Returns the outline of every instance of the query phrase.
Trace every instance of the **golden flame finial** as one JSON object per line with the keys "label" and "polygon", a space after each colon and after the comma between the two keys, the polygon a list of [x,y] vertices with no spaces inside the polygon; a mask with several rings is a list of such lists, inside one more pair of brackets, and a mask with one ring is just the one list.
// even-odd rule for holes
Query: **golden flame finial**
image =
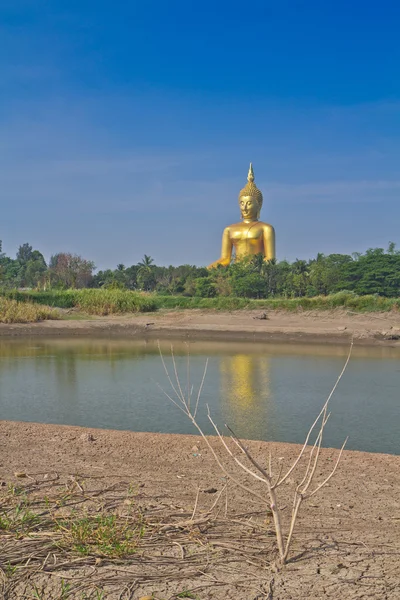
{"label": "golden flame finial", "polygon": [[247,178],[248,182],[254,182],[254,173],[252,163],[250,163],[249,171],[248,172],[248,176]]}

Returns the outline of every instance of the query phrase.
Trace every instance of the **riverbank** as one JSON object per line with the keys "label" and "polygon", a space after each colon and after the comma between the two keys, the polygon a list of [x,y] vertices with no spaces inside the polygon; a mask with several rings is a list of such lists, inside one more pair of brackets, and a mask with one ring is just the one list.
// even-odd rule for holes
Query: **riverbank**
{"label": "riverbank", "polygon": [[[1,421],[0,426],[0,490],[3,507],[21,497],[30,510],[46,512],[51,506],[51,522],[57,522],[62,515],[65,530],[67,514],[103,515],[105,510],[126,520],[136,513],[141,515],[141,534],[136,551],[129,559],[105,557],[102,552],[70,555],[66,552],[62,530],[51,533],[36,531],[27,536],[20,533],[17,539],[2,529],[2,557],[4,598],[60,598],[61,581],[70,598],[136,599],[146,595],[159,599],[189,598],[250,600],[271,598],[275,600],[335,598],[340,597],[353,600],[366,596],[381,600],[398,598],[400,590],[398,563],[400,555],[400,456],[345,451],[335,478],[303,507],[297,527],[291,561],[284,571],[277,572],[273,565],[276,551],[270,516],[261,502],[227,481],[201,438],[194,436],[139,433]],[[299,450],[298,445],[249,441],[248,448],[263,465],[271,451],[274,470],[282,463],[287,466]],[[337,456],[338,450],[323,449],[318,473],[319,480],[329,472]],[[284,513],[287,526],[293,480],[282,488],[281,502],[288,507]],[[253,486],[252,479],[244,475],[241,482]],[[19,553],[20,569],[13,571]],[[14,556],[14,562],[7,567],[8,556]],[[257,492],[265,493],[263,488],[256,485]],[[41,595],[35,597],[34,585]],[[217,444],[218,456],[224,456]]]}
{"label": "riverbank", "polygon": [[238,341],[252,340],[262,342],[300,342],[342,344],[347,343],[353,337],[355,345],[369,345],[400,346],[400,313],[395,311],[376,313],[354,313],[345,309],[324,310],[270,311],[245,309],[232,311],[218,311],[207,309],[188,309],[186,310],[161,310],[154,313],[139,313],[120,316],[88,317],[72,310],[63,312],[63,319],[27,324],[0,324],[0,336],[97,336],[166,338],[202,340],[226,340]]}

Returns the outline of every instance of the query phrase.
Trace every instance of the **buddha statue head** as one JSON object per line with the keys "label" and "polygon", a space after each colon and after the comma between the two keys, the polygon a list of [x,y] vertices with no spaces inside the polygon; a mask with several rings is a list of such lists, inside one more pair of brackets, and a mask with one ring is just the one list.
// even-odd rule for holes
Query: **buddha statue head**
{"label": "buddha statue head", "polygon": [[256,220],[259,218],[263,200],[263,196],[261,192],[254,183],[254,174],[251,162],[247,178],[248,182],[244,188],[239,192],[239,205],[242,217],[245,220]]}

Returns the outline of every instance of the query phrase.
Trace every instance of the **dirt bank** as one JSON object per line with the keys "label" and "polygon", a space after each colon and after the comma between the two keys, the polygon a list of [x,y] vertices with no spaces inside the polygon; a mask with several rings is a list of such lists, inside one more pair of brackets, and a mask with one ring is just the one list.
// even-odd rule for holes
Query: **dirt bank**
{"label": "dirt bank", "polygon": [[[127,560],[107,560],[89,556],[68,562],[62,554],[42,552],[43,565],[39,560],[41,539],[31,555],[32,572],[12,588],[12,575],[3,575],[4,598],[60,598],[61,580],[68,582],[69,598],[137,599],[146,595],[165,600],[179,597],[246,600],[357,599],[394,600],[400,598],[400,457],[347,451],[333,480],[304,506],[297,527],[291,562],[284,571],[276,571],[273,565],[276,553],[271,521],[262,502],[227,482],[202,440],[194,436],[135,433],[2,421],[0,425],[0,490],[5,498],[10,484],[51,496],[52,491],[62,492],[65,506],[73,499],[74,511],[90,496],[96,499],[95,511],[105,506],[118,510],[127,503],[127,490],[134,494],[132,505],[149,521],[156,518],[167,525],[145,534],[136,554]],[[271,450],[274,471],[282,463],[286,466],[299,450],[295,445],[250,441],[247,446],[264,465]],[[322,453],[317,475],[320,481],[331,468],[338,451],[326,449]],[[294,478],[282,487],[281,501],[287,525]],[[199,524],[171,526],[171,522],[186,522],[192,516]],[[254,486],[250,476],[241,475],[243,484]],[[207,522],[206,515],[214,502],[213,518]],[[21,535],[17,542],[21,548],[29,542]],[[255,483],[256,491],[264,495],[263,485]],[[4,557],[11,542],[2,543]],[[33,596],[34,584],[42,595]]]}
{"label": "dirt bank", "polygon": [[342,309],[327,311],[301,311],[293,313],[281,311],[268,311],[266,319],[261,318],[264,312],[256,310],[244,310],[228,312],[196,309],[178,311],[162,311],[144,314],[51,321],[31,324],[0,324],[0,336],[47,336],[51,335],[96,336],[172,338],[230,340],[245,340],[287,342],[309,342],[343,344],[353,337],[356,345],[377,345],[400,346],[400,316],[397,312],[355,314]]}

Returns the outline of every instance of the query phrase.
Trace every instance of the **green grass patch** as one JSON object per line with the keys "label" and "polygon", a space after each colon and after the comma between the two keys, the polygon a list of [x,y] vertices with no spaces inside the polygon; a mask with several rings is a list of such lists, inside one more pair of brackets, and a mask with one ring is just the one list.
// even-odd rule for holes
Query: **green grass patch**
{"label": "green grass patch", "polygon": [[[126,490],[120,498],[120,505],[117,510],[108,510],[97,503],[97,491],[94,496],[86,495],[81,486],[77,489],[53,486],[53,493],[45,496],[32,493],[34,486],[17,487],[10,485],[0,495],[0,540],[2,535],[10,536],[17,542],[22,539],[31,540],[42,538],[55,550],[74,556],[94,556],[117,559],[127,557],[135,553],[147,531],[147,526],[141,510],[136,506],[131,489]],[[75,508],[76,504],[82,505],[82,509]],[[10,568],[14,566],[11,559]]]}
{"label": "green grass patch", "polygon": [[110,558],[119,558],[130,555],[136,552],[140,541],[144,535],[145,529],[144,521],[137,519],[135,523],[119,518],[114,514],[101,514],[99,515],[90,515],[83,517],[71,517],[67,520],[56,519],[56,527],[62,534],[60,546],[80,555],[93,555]]}

